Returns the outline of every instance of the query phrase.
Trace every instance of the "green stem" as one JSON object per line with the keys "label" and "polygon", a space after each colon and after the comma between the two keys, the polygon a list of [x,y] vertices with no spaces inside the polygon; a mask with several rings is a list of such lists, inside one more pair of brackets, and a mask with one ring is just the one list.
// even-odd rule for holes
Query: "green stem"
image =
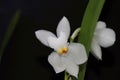
{"label": "green stem", "polygon": [[[83,44],[85,46],[88,57],[89,56],[89,52],[91,47],[91,44],[95,28],[96,28],[96,24],[100,15],[102,9],[104,4],[105,0],[89,0],[89,2],[84,15],[81,26],[81,30],[80,35],[78,41],[79,42]],[[84,80],[86,69],[87,63],[84,64],[80,66],[80,71],[78,76],[78,80]]]}
{"label": "green stem", "polygon": [[85,63],[80,66],[80,70],[78,76],[78,80],[84,80],[86,69],[87,63]]}
{"label": "green stem", "polygon": [[65,73],[64,80],[67,80],[68,78],[68,76],[65,70],[64,75]]}
{"label": "green stem", "polygon": [[[106,0],[89,0],[85,13],[82,21],[80,34],[78,40],[78,42],[84,45],[86,49],[87,54],[89,57],[89,53],[91,46],[91,44],[95,28],[96,28],[96,24],[100,15],[103,5],[105,1]],[[83,63],[85,64],[80,65],[80,70],[78,76],[78,80],[83,80],[84,80],[86,69],[87,63]],[[65,80],[69,79],[68,78],[68,76],[66,73],[65,75]],[[72,38],[71,37],[70,42],[72,42],[75,40]],[[77,80],[77,79],[73,77],[74,80]]]}
{"label": "green stem", "polygon": [[68,72],[65,71],[65,73],[64,80],[69,80],[70,75],[66,73]]}

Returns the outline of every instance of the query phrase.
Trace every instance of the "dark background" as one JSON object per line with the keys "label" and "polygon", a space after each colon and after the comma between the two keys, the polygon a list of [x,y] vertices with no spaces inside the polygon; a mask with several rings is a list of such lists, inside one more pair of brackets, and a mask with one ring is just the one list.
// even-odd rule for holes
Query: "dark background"
{"label": "dark background", "polygon": [[[3,38],[10,21],[15,11],[19,9],[21,11],[21,15],[18,23],[12,36],[9,41],[8,45],[5,49],[1,64],[0,65],[0,80],[63,80],[64,73],[56,74],[50,64],[48,63],[47,58],[50,53],[53,50],[47,47],[46,47],[39,42],[36,38],[34,32],[37,30],[42,29],[46,29],[55,33],[57,25],[60,19],[64,16],[68,18],[71,25],[72,31],[73,32],[76,28],[80,26],[83,14],[88,1],[89,0],[0,0],[0,43],[2,43]],[[105,4],[100,17],[99,20],[105,21],[107,24],[107,26],[115,30],[116,34],[116,40],[115,45],[112,46],[106,49],[102,48],[103,54],[103,60],[101,61],[96,60],[91,54],[90,56],[87,68],[85,80],[120,80],[120,50],[119,52],[120,46],[120,36],[119,38],[120,30],[119,32],[120,28],[119,29],[120,23],[120,11],[119,13],[120,7],[120,0],[106,0]]]}

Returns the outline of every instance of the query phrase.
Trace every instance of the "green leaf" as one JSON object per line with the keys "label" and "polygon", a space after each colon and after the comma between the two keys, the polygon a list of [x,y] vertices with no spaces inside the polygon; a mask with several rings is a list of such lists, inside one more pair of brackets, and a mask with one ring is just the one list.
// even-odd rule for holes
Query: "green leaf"
{"label": "green leaf", "polygon": [[4,50],[9,40],[13,33],[15,28],[20,16],[20,12],[21,11],[17,10],[12,19],[7,29],[5,36],[1,45],[0,52],[0,61],[1,63],[3,52],[4,54]]}
{"label": "green leaf", "polygon": [[[104,4],[105,0],[89,0],[88,5],[85,12],[82,22],[81,26],[81,30],[78,40],[78,42],[82,43],[85,47],[88,55],[89,57],[89,53],[90,49],[93,36],[94,31],[96,27],[96,24],[100,15],[102,9]],[[84,80],[84,79],[86,68],[87,63],[84,64],[80,66],[80,70],[78,80]]]}

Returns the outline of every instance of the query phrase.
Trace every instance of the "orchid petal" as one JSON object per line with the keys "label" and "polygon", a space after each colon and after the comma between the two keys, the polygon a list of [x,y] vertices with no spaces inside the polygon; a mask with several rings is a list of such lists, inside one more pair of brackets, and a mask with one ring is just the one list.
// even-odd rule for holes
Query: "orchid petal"
{"label": "orchid petal", "polygon": [[59,23],[57,29],[57,36],[59,37],[61,32],[64,32],[66,36],[67,40],[70,34],[70,26],[69,22],[66,17],[63,17],[61,21]]}
{"label": "orchid petal", "polygon": [[85,48],[82,44],[78,43],[70,43],[69,48],[68,57],[73,59],[73,62],[74,60],[76,64],[82,64],[86,62],[87,60],[87,54]]}
{"label": "orchid petal", "polygon": [[91,46],[91,52],[97,59],[101,60],[102,58],[102,54],[101,49],[99,45],[95,39],[93,39]]}
{"label": "orchid petal", "polygon": [[50,37],[48,38],[48,42],[50,47],[57,51],[58,50],[63,47],[66,47],[67,45],[67,40],[65,34],[61,32],[60,36],[61,35],[59,38]]}
{"label": "orchid petal", "polygon": [[103,46],[101,47],[105,47],[105,48],[113,45],[115,41],[115,33],[112,29],[108,28],[101,30],[97,33],[96,38],[97,42],[98,40],[99,45]]}
{"label": "orchid petal", "polygon": [[77,79],[79,70],[78,64],[77,66],[74,62],[75,61],[73,61],[69,58],[65,57],[61,57],[61,61],[65,64],[66,68],[65,70],[71,75],[76,77]]}
{"label": "orchid petal", "polygon": [[48,62],[51,64],[54,69],[56,73],[59,73],[65,70],[65,66],[62,64],[60,56],[55,52],[53,52],[49,55],[48,60]]}
{"label": "orchid petal", "polygon": [[42,43],[47,46],[49,46],[48,41],[48,37],[52,37],[56,38],[56,37],[53,33],[46,30],[39,30],[35,32],[35,34],[38,40],[42,42],[40,43]]}

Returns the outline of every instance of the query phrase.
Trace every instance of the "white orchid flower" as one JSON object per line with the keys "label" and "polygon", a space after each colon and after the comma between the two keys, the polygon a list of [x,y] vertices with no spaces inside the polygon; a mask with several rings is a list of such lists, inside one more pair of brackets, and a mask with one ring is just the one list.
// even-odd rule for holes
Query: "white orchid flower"
{"label": "white orchid flower", "polygon": [[102,60],[102,52],[100,46],[106,48],[113,45],[116,39],[115,34],[115,33],[112,29],[108,28],[106,28],[106,26],[105,22],[99,21],[97,24],[94,35],[93,40],[91,46],[91,52],[97,59]]}
{"label": "white orchid flower", "polygon": [[57,37],[52,33],[46,30],[39,30],[35,32],[37,39],[39,40],[45,45],[49,47],[54,49],[54,50],[48,57],[48,61],[52,66],[57,74],[58,73],[59,73],[65,70],[66,71],[71,75],[75,76],[77,78],[79,70],[79,66],[77,66],[84,63],[88,60],[87,59],[86,51],[83,45],[79,43],[70,43],[66,42],[68,41],[68,38],[70,34],[70,25],[66,17],[63,17],[61,21],[59,23],[57,27]]}

